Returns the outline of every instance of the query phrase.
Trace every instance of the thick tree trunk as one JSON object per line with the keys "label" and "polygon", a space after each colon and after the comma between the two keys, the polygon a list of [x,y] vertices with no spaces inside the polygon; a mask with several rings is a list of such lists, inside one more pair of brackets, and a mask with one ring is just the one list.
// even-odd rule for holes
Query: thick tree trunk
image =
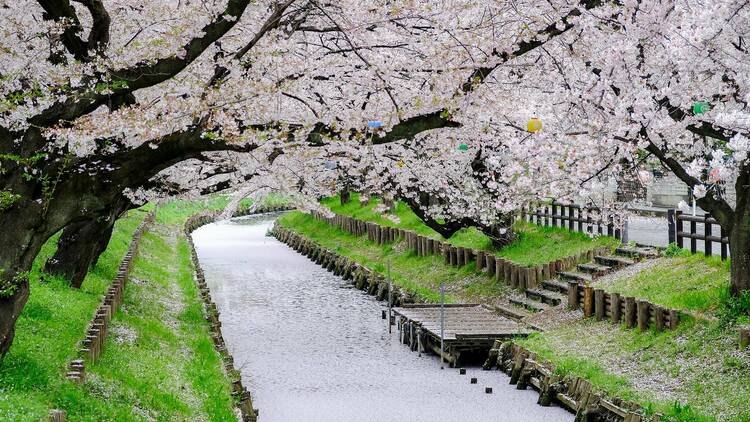
{"label": "thick tree trunk", "polygon": [[86,275],[101,254],[105,250],[111,236],[114,226],[114,220],[102,218],[73,223],[65,227],[57,243],[57,251],[46,263],[44,268],[45,272],[66,278],[70,283],[71,287],[80,288]]}
{"label": "thick tree trunk", "polygon": [[351,198],[351,193],[348,188],[344,188],[340,193],[340,203],[342,206],[350,202]]}
{"label": "thick tree trunk", "polygon": [[65,227],[58,241],[56,253],[46,263],[44,268],[45,272],[61,276],[69,280],[72,287],[80,288],[88,272],[96,263],[99,257],[106,249],[112,234],[116,222],[120,215],[135,206],[126,198],[122,197],[117,200],[106,214],[98,217],[74,222]]}
{"label": "thick tree trunk", "polygon": [[29,286],[27,281],[17,286],[17,289],[13,295],[9,297],[0,297],[0,362],[5,355],[13,342],[15,332],[15,323],[27,301],[29,296]]}

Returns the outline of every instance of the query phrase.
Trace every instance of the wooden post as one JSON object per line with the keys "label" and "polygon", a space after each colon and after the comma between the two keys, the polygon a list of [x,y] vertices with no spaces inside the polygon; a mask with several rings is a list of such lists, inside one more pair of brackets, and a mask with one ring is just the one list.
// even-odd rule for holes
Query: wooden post
{"label": "wooden post", "polygon": [[526,290],[528,285],[528,281],[527,277],[528,273],[528,268],[520,267],[518,267],[518,281],[517,288],[522,292]]}
{"label": "wooden post", "polygon": [[676,328],[679,321],[679,316],[677,311],[673,309],[669,309],[669,328],[673,330]]}
{"label": "wooden post", "polygon": [[744,350],[748,348],[750,345],[750,328],[746,327],[740,329],[740,335],[739,346],[740,350]]}
{"label": "wooden post", "polygon": [[625,297],[625,323],[628,328],[634,328],[636,324],[636,303],[634,297]]}
{"label": "wooden post", "polygon": [[463,248],[464,258],[464,265],[468,265],[471,262],[472,258],[472,249],[468,248]]}
{"label": "wooden post", "polygon": [[477,272],[481,271],[484,267],[485,263],[485,253],[482,251],[478,250],[477,252],[476,250],[476,270]]}
{"label": "wooden post", "polygon": [[499,281],[503,279],[503,270],[505,263],[504,259],[499,258],[497,259],[496,260],[495,271],[494,280]]}
{"label": "wooden post", "polygon": [[642,300],[636,301],[637,313],[637,326],[640,331],[645,331],[648,329],[649,321],[649,302]]}
{"label": "wooden post", "polygon": [[601,289],[595,289],[594,292],[595,312],[595,316],[597,321],[603,321],[605,314],[605,302],[604,291]]}
{"label": "wooden post", "polygon": [[53,409],[49,411],[49,413],[48,418],[49,422],[64,422],[66,421],[67,413],[63,410]]}
{"label": "wooden post", "polygon": [[497,259],[494,255],[490,254],[486,254],[486,263],[487,271],[488,275],[492,276],[495,274],[496,260]]}
{"label": "wooden post", "polygon": [[461,267],[461,266],[465,265],[464,258],[465,258],[464,249],[463,247],[458,247],[456,248],[457,260],[457,266]]}
{"label": "wooden post", "polygon": [[502,260],[503,264],[502,266],[503,270],[503,278],[506,284],[510,284],[511,280],[511,276],[513,264],[511,261]]}
{"label": "wooden post", "polygon": [[457,264],[457,251],[455,247],[449,246],[448,247],[450,251],[450,265],[452,266],[456,266]]}
{"label": "wooden post", "polygon": [[578,293],[579,285],[577,281],[572,281],[568,281],[568,309],[575,310],[579,308],[579,302]]}
{"label": "wooden post", "polygon": [[665,327],[665,323],[664,318],[665,320],[664,309],[658,305],[654,305],[655,323],[656,330],[659,332],[663,331]]}
{"label": "wooden post", "polygon": [[594,311],[594,294],[593,287],[589,286],[584,286],[584,299],[583,308],[585,317],[589,317],[593,315]]}
{"label": "wooden post", "polygon": [[543,273],[543,267],[541,266],[537,266],[535,269],[536,277],[536,279],[537,285],[541,283],[544,279],[545,280]]}
{"label": "wooden post", "polygon": [[444,257],[444,262],[446,265],[450,265],[450,252],[449,248],[445,247],[442,249],[443,259]]}
{"label": "wooden post", "polygon": [[615,324],[619,323],[621,318],[621,299],[619,293],[610,293],[611,311],[611,321]]}
{"label": "wooden post", "polygon": [[536,288],[538,284],[537,277],[537,269],[535,268],[529,268],[528,270],[526,283],[526,287],[530,289]]}
{"label": "wooden post", "polygon": [[519,273],[519,268],[517,265],[513,264],[511,269],[510,286],[514,288],[518,287],[519,281],[518,283]]}

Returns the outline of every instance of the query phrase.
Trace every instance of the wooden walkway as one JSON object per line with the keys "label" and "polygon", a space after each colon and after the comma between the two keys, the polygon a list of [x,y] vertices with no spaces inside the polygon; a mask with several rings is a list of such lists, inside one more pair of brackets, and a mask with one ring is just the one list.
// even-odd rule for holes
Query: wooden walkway
{"label": "wooden walkway", "polygon": [[[528,336],[532,331],[520,324],[496,313],[487,306],[475,304],[446,304],[444,310],[444,358],[451,364],[456,365],[462,356],[485,355],[497,340]],[[440,355],[440,305],[428,304],[414,304],[396,308],[394,310],[402,343],[410,345],[411,349],[421,352],[430,351]]]}

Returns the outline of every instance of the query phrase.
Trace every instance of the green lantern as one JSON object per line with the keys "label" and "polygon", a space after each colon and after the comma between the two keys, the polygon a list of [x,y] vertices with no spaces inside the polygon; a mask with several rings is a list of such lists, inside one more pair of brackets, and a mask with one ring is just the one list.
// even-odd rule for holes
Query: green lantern
{"label": "green lantern", "polygon": [[693,104],[692,109],[694,115],[700,115],[706,113],[711,110],[711,107],[709,103],[702,101],[698,101]]}
{"label": "green lantern", "polygon": [[458,148],[461,151],[467,151],[468,149],[468,145],[464,143],[461,143]]}

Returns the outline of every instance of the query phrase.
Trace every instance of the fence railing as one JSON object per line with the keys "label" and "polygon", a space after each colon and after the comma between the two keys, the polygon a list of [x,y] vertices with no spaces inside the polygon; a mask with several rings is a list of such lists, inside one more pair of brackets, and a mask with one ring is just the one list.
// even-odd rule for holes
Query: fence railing
{"label": "fence railing", "polygon": [[522,216],[524,216],[526,221],[539,225],[566,228],[572,231],[576,231],[591,234],[607,235],[623,241],[623,232],[621,227],[615,224],[611,217],[603,217],[599,209],[595,208],[583,207],[579,205],[561,203],[556,201],[549,204],[541,205],[531,208],[526,208],[522,210]]}
{"label": "fence railing", "polygon": [[686,239],[688,239],[690,244],[689,250],[693,253],[698,252],[698,243],[700,240],[705,255],[709,256],[713,255],[713,247],[714,243],[719,244],[721,259],[726,260],[729,255],[729,239],[722,228],[715,219],[708,214],[698,216],[686,215],[681,211],[669,210],[667,215],[669,235],[669,243],[675,243],[681,248],[685,248]]}

